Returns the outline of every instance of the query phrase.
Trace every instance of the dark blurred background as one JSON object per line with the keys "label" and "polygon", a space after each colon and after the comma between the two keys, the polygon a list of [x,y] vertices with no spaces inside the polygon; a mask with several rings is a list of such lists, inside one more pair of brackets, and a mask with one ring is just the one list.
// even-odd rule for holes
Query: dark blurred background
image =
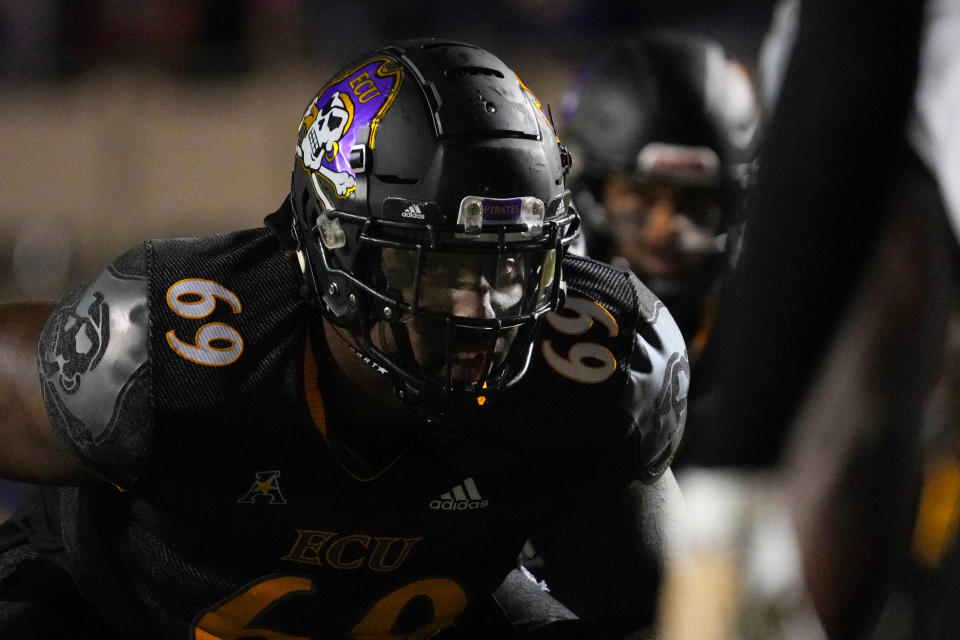
{"label": "dark blurred background", "polygon": [[277,207],[288,187],[296,130],[304,104],[335,69],[366,49],[395,39],[426,36],[450,37],[484,46],[503,58],[559,119],[561,98],[578,67],[609,43],[649,26],[675,26],[713,35],[752,72],[758,47],[769,21],[773,2],[695,1],[611,3],[588,0],[490,0],[485,2],[249,0],[0,0],[0,301],[29,297],[59,297],[69,285],[98,271],[117,254],[146,237],[191,235],[259,225],[263,215]]}

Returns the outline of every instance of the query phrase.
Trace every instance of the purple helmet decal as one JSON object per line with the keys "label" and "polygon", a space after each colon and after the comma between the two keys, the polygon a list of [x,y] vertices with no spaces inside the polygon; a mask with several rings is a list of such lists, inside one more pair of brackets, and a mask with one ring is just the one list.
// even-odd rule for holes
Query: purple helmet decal
{"label": "purple helmet decal", "polygon": [[536,96],[524,83],[518,76],[516,76],[519,84],[523,91],[527,93],[543,120],[554,134],[558,142],[560,141],[559,137],[557,136],[551,119],[544,110],[539,100]]}
{"label": "purple helmet decal", "polygon": [[493,222],[514,222],[520,220],[522,202],[521,198],[502,199],[484,198],[481,202],[483,220]]}
{"label": "purple helmet decal", "polygon": [[369,126],[369,141],[364,141],[373,149],[376,130],[380,118],[392,104],[402,81],[403,69],[397,61],[388,57],[379,57],[370,60],[359,67],[334,80],[320,90],[304,114],[299,130],[296,153],[305,170],[309,172],[318,196],[323,201],[327,201],[319,187],[318,177],[332,185],[338,198],[347,198],[356,189],[356,174],[350,162],[351,150],[357,142],[358,133],[364,126]]}

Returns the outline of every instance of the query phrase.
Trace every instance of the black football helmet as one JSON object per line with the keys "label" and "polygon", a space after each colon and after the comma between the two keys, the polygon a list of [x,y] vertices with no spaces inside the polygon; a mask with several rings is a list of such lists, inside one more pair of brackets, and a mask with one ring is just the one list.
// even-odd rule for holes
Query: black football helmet
{"label": "black football helmet", "polygon": [[438,418],[476,407],[519,380],[527,368],[540,318],[559,306],[563,288],[561,264],[565,250],[576,236],[579,222],[563,180],[571,162],[534,96],[504,63],[488,51],[466,44],[434,40],[408,41],[369,52],[342,69],[310,100],[300,126],[290,195],[301,266],[325,318],[336,326],[348,328],[363,354],[389,373],[401,398],[429,417]]}
{"label": "black football helmet", "polygon": [[677,206],[700,210],[690,217],[690,228],[697,227],[698,234],[690,234],[678,251],[699,254],[698,263],[705,267],[686,277],[666,278],[638,271],[638,275],[671,309],[683,325],[679,306],[701,294],[708,287],[725,250],[726,232],[742,207],[743,198],[753,172],[759,112],[752,86],[745,72],[727,58],[720,44],[706,37],[670,30],[651,30],[623,42],[581,69],[563,99],[561,130],[575,162],[568,182],[583,218],[587,254],[602,260],[612,260],[616,241],[603,200],[612,174],[625,177],[640,187],[647,184],[667,185],[683,195]]}

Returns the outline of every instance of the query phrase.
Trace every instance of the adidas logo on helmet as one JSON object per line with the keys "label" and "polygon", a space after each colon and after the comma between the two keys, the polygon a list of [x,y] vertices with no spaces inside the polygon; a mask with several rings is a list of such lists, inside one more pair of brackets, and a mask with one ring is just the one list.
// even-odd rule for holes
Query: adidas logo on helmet
{"label": "adidas logo on helmet", "polygon": [[425,219],[425,214],[423,213],[418,205],[414,203],[409,206],[401,212],[400,216],[403,218],[411,218],[421,220]]}

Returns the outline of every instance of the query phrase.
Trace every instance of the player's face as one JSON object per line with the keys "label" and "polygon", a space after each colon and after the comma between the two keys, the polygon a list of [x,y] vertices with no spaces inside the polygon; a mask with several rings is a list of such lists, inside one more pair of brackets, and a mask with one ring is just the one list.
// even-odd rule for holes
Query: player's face
{"label": "player's face", "polygon": [[447,329],[442,317],[491,320],[516,315],[524,300],[526,276],[530,266],[523,254],[463,254],[428,252],[421,270],[419,289],[415,291],[414,275],[416,260],[414,252],[389,248],[382,251],[382,267],[389,287],[400,293],[403,300],[412,304],[418,295],[417,305],[428,314],[409,316],[404,320],[414,356],[424,373],[444,380],[449,373],[454,381],[469,383],[477,381],[489,370],[502,362],[517,334],[516,328],[498,331],[452,327],[448,354]]}
{"label": "player's face", "polygon": [[603,200],[615,244],[615,252],[626,260],[640,277],[653,277],[663,281],[683,281],[699,268],[705,257],[716,251],[716,236],[720,219],[719,201],[716,190],[675,186],[663,182],[639,181],[627,175],[614,175],[606,182]]}

